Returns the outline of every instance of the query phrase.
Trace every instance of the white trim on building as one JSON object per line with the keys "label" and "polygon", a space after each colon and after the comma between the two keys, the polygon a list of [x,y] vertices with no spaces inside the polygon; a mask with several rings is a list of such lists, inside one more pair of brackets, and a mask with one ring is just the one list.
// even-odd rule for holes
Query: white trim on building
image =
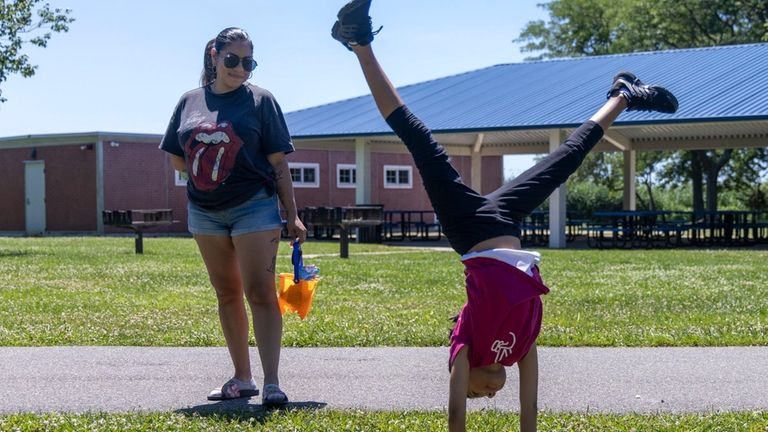
{"label": "white trim on building", "polygon": [[342,189],[348,188],[352,189],[356,188],[356,172],[357,172],[355,164],[336,164],[336,184],[337,188]]}
{"label": "white trim on building", "polygon": [[383,165],[383,187],[386,189],[413,189],[413,174],[412,166],[406,165]]}
{"label": "white trim on building", "polygon": [[305,163],[289,162],[289,168],[294,188],[319,188],[320,167],[319,163]]}

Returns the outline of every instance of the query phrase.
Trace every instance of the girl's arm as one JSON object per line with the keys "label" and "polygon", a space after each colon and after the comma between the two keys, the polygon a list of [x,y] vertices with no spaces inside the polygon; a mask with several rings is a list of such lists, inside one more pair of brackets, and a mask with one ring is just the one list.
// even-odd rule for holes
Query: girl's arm
{"label": "girl's arm", "polygon": [[466,427],[466,402],[469,385],[469,370],[470,370],[466,347],[462,347],[454,359],[451,369],[448,409],[448,425],[449,432],[464,432]]}
{"label": "girl's arm", "polygon": [[283,208],[286,212],[287,224],[287,230],[291,239],[298,239],[300,244],[304,242],[306,238],[306,229],[298,216],[294,195],[293,187],[287,160],[285,158],[285,153],[281,152],[278,152],[267,155],[268,160],[275,170],[277,192]]}
{"label": "girl's arm", "polygon": [[182,157],[172,154],[169,153],[171,164],[174,169],[179,172],[184,173],[186,172],[186,168],[185,159]]}
{"label": "girl's arm", "polygon": [[538,361],[537,356],[536,343],[534,343],[524,358],[518,362],[519,373],[520,377],[520,432],[535,432],[537,427],[537,396],[538,374]]}

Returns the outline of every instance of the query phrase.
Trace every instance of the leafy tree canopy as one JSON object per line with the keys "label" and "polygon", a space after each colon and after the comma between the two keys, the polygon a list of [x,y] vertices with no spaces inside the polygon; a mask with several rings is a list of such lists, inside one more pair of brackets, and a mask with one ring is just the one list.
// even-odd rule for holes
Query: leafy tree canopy
{"label": "leafy tree canopy", "polygon": [[522,52],[542,52],[535,59],[607,54],[750,43],[768,40],[768,0],[556,0],[539,6],[549,11],[550,17],[548,23],[541,20],[529,22],[516,41],[523,43]]}
{"label": "leafy tree canopy", "polygon": [[0,0],[0,104],[6,100],[2,96],[2,83],[6,81],[8,76],[15,73],[19,73],[24,77],[30,77],[34,75],[37,66],[30,63],[29,56],[23,53],[23,49],[26,44],[30,44],[40,47],[46,47],[51,37],[52,32],[65,32],[69,30],[68,24],[75,20],[70,15],[71,9],[52,9],[48,3],[41,4],[41,0]]}

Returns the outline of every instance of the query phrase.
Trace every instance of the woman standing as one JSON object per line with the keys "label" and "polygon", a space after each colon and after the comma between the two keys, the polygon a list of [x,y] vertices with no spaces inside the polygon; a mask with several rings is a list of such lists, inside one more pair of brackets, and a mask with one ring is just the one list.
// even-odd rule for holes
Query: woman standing
{"label": "woman standing", "polygon": [[217,297],[219,318],[234,367],[234,376],[209,394],[208,399],[216,400],[255,396],[259,393],[251,372],[248,341],[249,325],[243,297],[247,300],[253,316],[253,325],[264,376],[262,403],[269,405],[284,404],[289,400],[279,386],[278,370],[282,333],[282,318],[278,308],[275,287],[275,264],[282,223],[278,208],[278,196],[287,216],[287,230],[292,239],[303,243],[307,231],[298,217],[286,155],[294,150],[281,109],[270,92],[247,82],[257,64],[253,57],[253,44],[247,33],[240,28],[226,28],[207,44],[204,53],[204,68],[200,87],[183,94],[176,108],[159,148],[169,153],[173,167],[188,175],[188,226],[198,246]]}

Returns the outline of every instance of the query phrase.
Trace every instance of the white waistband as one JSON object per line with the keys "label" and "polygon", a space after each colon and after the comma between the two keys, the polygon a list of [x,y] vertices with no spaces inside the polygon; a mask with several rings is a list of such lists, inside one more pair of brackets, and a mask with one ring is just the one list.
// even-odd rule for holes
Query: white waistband
{"label": "white waistband", "polygon": [[531,267],[538,264],[541,260],[541,256],[539,252],[512,249],[499,248],[467,253],[461,257],[461,261],[482,257],[495,259],[506,263],[524,272],[530,276],[533,275]]}

